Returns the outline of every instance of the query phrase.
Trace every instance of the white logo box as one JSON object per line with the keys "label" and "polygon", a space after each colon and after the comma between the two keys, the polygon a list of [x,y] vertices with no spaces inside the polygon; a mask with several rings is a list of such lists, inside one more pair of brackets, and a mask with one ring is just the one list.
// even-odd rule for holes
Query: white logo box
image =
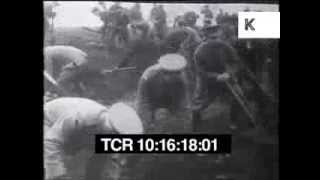
{"label": "white logo box", "polygon": [[[261,38],[268,39],[266,38],[275,39],[279,39],[280,37],[280,12],[239,12],[238,15],[238,38],[243,38],[247,39],[254,38]],[[254,30],[253,30],[249,27],[245,30],[246,24],[246,18],[249,23],[252,19],[254,19],[251,24],[254,28]]]}

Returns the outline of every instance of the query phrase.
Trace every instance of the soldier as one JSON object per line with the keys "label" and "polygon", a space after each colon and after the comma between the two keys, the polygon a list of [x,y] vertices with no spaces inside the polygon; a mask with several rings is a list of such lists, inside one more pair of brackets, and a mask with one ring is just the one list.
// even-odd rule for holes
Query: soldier
{"label": "soldier", "polygon": [[227,25],[217,25],[213,26],[207,26],[202,28],[201,33],[202,31],[202,36],[205,41],[210,40],[219,40],[224,42],[234,47],[235,46],[237,42],[237,38],[236,33],[232,27],[233,26]]}
{"label": "soldier", "polygon": [[215,25],[217,26],[204,26],[201,30],[201,34],[202,38],[204,41],[213,40],[220,38],[222,36],[223,32],[221,29],[219,25]]}
{"label": "soldier", "polygon": [[58,79],[64,67],[67,65],[75,64],[76,66],[80,66],[83,64],[87,63],[87,53],[77,48],[72,46],[67,46],[59,45],[57,46],[48,46],[44,48],[44,52],[45,60],[44,65],[45,63],[45,69],[54,79]]}
{"label": "soldier", "polygon": [[[199,121],[201,118],[201,111],[206,108],[219,97],[230,103],[233,110],[237,109],[238,107],[225,83],[223,83],[227,81],[232,77],[230,76],[236,74],[234,66],[238,64],[239,59],[237,54],[233,48],[227,44],[221,41],[217,40],[210,40],[200,44],[195,53],[196,70],[197,74],[196,81],[196,87],[195,96],[193,102],[193,126],[195,131],[199,131]],[[230,118],[233,123],[237,117],[235,111],[230,113],[232,117]],[[234,126],[230,126],[231,128],[235,128]]]}
{"label": "soldier", "polygon": [[130,22],[128,10],[120,6],[120,4],[116,3],[115,2],[114,6],[110,7],[108,15],[109,21],[108,23],[106,39],[104,41],[109,44],[111,41],[113,46],[119,48],[123,47],[125,43],[129,40],[127,27]]}
{"label": "soldier", "polygon": [[184,25],[188,27],[190,27],[198,31],[198,27],[197,29],[196,24],[197,20],[199,17],[200,16],[193,11],[189,11],[191,12],[186,12],[183,16]]}
{"label": "soldier", "polygon": [[248,97],[256,103],[257,108],[259,115],[260,121],[263,122],[270,123],[268,126],[277,123],[278,92],[278,88],[277,84],[278,78],[278,52],[277,41],[269,41],[248,40],[244,41],[238,41],[237,46],[236,47],[239,53],[243,67],[245,67],[243,75],[246,79],[247,83],[246,91],[248,91]]}
{"label": "soldier", "polygon": [[219,13],[217,14],[216,19],[215,19],[217,24],[218,24],[222,23],[220,22],[223,21],[224,15],[224,13],[222,9],[219,9]]}
{"label": "soldier", "polygon": [[174,25],[172,26],[176,29],[180,29],[184,27],[185,25],[183,18],[183,16],[181,15],[177,15],[179,16],[176,16],[174,20]]}
{"label": "soldier", "polygon": [[[74,165],[75,167],[69,167],[68,162],[76,161],[76,155],[83,151],[90,156],[89,157],[88,161],[82,158],[80,163],[86,163],[85,172],[85,180],[95,180],[102,179],[101,176],[105,164],[108,159],[106,158],[112,158],[114,163],[120,168],[124,163],[125,157],[117,156],[115,154],[108,156],[94,154],[94,144],[95,134],[107,133],[108,134],[139,134],[143,133],[142,124],[139,117],[132,108],[122,103],[117,103],[108,108],[92,100],[83,98],[59,98],[49,102],[44,105],[44,153],[45,175],[45,180],[57,180],[66,179],[71,176],[71,172],[74,172],[75,168],[77,164]],[[120,173],[120,169],[115,170]]]}
{"label": "soldier", "polygon": [[120,68],[130,66],[136,67],[136,72],[137,72],[139,76],[143,73],[146,68],[158,62],[157,61],[157,60],[160,56],[159,50],[159,46],[149,37],[149,27],[147,23],[143,22],[142,22],[138,24],[131,24],[129,27],[129,32],[131,40],[128,42],[127,46],[124,51],[125,55],[124,59],[119,63],[118,67]]}
{"label": "soldier", "polygon": [[123,9],[123,7],[121,7],[121,2],[115,2],[111,7],[110,5],[109,11],[115,11]]}
{"label": "soldier", "polygon": [[100,29],[101,35],[102,33],[101,39],[104,39],[105,38],[107,26],[110,20],[109,19],[109,13],[106,7],[104,2],[99,2],[98,7],[94,7],[91,12],[95,15],[100,18],[100,19],[103,23],[102,27]]}
{"label": "soldier", "polygon": [[107,8],[105,2],[100,1],[99,3],[98,1],[98,5],[102,8],[103,11],[107,11]]}
{"label": "soldier", "polygon": [[201,40],[200,35],[194,29],[187,27],[183,27],[168,34],[168,35],[164,40],[161,45],[161,54],[170,53],[178,53],[181,51],[189,51],[190,49],[191,53],[189,54],[193,54],[194,49],[195,51],[196,46],[200,44]]}
{"label": "soldier", "polygon": [[141,11],[141,7],[139,3],[135,3],[133,7],[130,9],[130,13],[129,18],[130,16],[130,22],[133,23],[143,21],[143,17]]}
{"label": "soldier", "polygon": [[55,7],[59,6],[59,4],[55,2],[56,3],[44,3],[44,24],[45,40],[44,44],[47,45],[51,45],[55,43],[55,41],[53,31],[53,21],[56,16],[56,12],[54,10]]}
{"label": "soldier", "polygon": [[164,133],[191,132],[187,130],[188,126],[188,121],[185,101],[186,99],[186,88],[183,70],[186,66],[186,61],[183,56],[176,54],[167,54],[160,57],[158,63],[148,68],[143,74],[140,79],[138,87],[137,104],[138,112],[141,117],[147,133]]}
{"label": "soldier", "polygon": [[[89,88],[93,88],[93,86],[89,86],[88,83],[98,82],[103,79],[103,75],[97,70],[89,68],[89,63],[87,54],[81,50],[72,46],[50,46],[45,48],[44,52],[45,54],[45,68],[48,73],[56,80],[59,85],[65,92],[67,96],[78,96],[93,97],[94,93],[93,89],[87,89]],[[96,79],[96,81],[92,81],[92,79]]]}
{"label": "soldier", "polygon": [[183,56],[184,56],[187,61],[187,66],[184,70],[186,75],[187,81],[187,91],[188,95],[187,95],[189,102],[193,93],[195,84],[194,85],[195,79],[195,68],[193,55],[196,48],[201,42],[201,39],[197,31],[192,28],[188,27],[180,27],[182,28],[173,31],[173,32],[169,33],[167,37],[166,37],[161,45],[161,54],[172,53],[177,53]]}
{"label": "soldier", "polygon": [[203,23],[204,27],[210,26],[212,23],[212,19],[214,18],[213,15],[212,11],[210,10],[209,5],[205,5],[201,11],[200,13],[204,15],[204,18]]}
{"label": "soldier", "polygon": [[150,19],[153,25],[151,33],[151,36],[156,40],[163,40],[166,35],[168,30],[167,29],[166,19],[167,17],[166,13],[163,7],[163,5],[158,5],[154,4],[150,14]]}
{"label": "soldier", "polygon": [[45,32],[49,31],[50,27],[50,19],[55,17],[56,15],[56,14],[53,10],[53,5],[51,4],[46,4],[45,2],[44,7],[44,16],[45,24],[44,22],[45,28]]}

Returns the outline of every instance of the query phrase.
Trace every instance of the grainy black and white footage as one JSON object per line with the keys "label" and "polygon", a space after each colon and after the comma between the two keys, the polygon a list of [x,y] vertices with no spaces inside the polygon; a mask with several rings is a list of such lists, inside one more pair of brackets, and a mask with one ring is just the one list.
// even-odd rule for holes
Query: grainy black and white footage
{"label": "grainy black and white footage", "polygon": [[[241,11],[278,11],[278,4],[239,4],[169,3],[141,3],[90,1],[51,1],[44,4],[44,157],[45,179],[50,180],[70,179],[75,180],[232,180],[278,180],[278,150],[279,58],[279,39],[238,39],[237,29],[237,13]],[[129,134],[232,134],[232,154],[94,154],[94,134]]]}

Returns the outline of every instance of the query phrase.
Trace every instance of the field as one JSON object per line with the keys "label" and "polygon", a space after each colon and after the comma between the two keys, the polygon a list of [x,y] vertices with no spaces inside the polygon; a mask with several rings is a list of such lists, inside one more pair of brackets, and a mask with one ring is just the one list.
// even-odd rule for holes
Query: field
{"label": "field", "polygon": [[[136,180],[215,180],[217,175],[227,175],[233,179],[238,180],[248,180],[250,172],[258,170],[261,177],[253,179],[261,180],[266,179],[272,180],[277,178],[267,176],[272,174],[273,167],[264,166],[263,161],[270,161],[274,158],[273,146],[266,146],[258,145],[247,139],[234,135],[233,137],[232,152],[231,156],[227,158],[221,163],[216,162],[218,155],[213,155],[203,156],[190,154],[180,155],[164,155],[159,157],[151,155],[135,155],[130,157],[128,163],[120,180],[127,180],[131,179]],[[56,33],[56,44],[63,45],[71,45],[81,49],[88,53],[91,63],[92,68],[97,68],[110,69],[116,66],[123,57],[124,53],[122,52],[113,51],[108,53],[106,50],[88,46],[89,41],[97,41],[99,37],[94,33],[88,32],[79,28],[57,28]],[[133,71],[121,72],[113,73],[104,80],[107,85],[104,89],[99,89],[98,93],[106,104],[111,104],[118,101],[125,101],[130,104],[134,104],[134,100],[139,74]],[[211,106],[204,114],[203,123],[203,133],[230,133],[228,126],[229,122],[229,106],[218,102]],[[260,155],[260,161],[254,161],[255,165],[252,164],[254,156],[258,149],[265,148],[270,148],[270,157],[266,154]],[[147,53],[137,57],[141,58],[152,59],[151,55]],[[247,122],[239,123],[240,129],[247,129]],[[252,165],[257,169],[252,169]]]}

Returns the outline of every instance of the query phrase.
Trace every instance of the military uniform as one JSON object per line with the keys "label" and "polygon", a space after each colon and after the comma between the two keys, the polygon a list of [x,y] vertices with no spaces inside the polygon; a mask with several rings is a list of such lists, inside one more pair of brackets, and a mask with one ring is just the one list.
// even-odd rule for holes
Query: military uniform
{"label": "military uniform", "polygon": [[[279,157],[278,127],[279,123],[278,110],[279,107],[277,94],[278,88],[277,84],[273,84],[272,90],[268,91],[264,90],[260,87],[253,87],[248,97],[257,103],[259,118],[259,127],[240,135],[255,144],[255,150],[252,156],[253,158],[250,163],[249,180],[260,179],[262,180],[267,179],[278,179],[279,174],[278,170],[279,166]],[[244,64],[252,73],[256,82],[252,84],[264,83],[262,74],[267,73],[275,82],[278,81],[278,52],[277,42],[272,40],[272,46],[268,46],[268,41],[252,41],[239,41],[237,42],[236,47]],[[262,68],[266,65],[266,69]],[[268,92],[270,96],[266,96]],[[266,61],[271,61],[270,64]]]}
{"label": "military uniform", "polygon": [[45,60],[44,58],[45,69],[53,78],[57,79],[60,75],[64,67],[68,64],[74,64],[78,66],[87,63],[87,54],[81,50],[72,46],[64,46],[60,45],[58,46],[49,46],[44,48],[44,54]]}
{"label": "military uniform", "polygon": [[73,65],[71,64],[70,66],[66,66],[63,71],[63,72],[57,81],[61,87],[62,87],[68,92],[69,96],[82,97],[92,98],[96,99],[96,95],[97,95],[95,90],[97,90],[100,88],[105,88],[103,82],[105,78],[102,72],[98,69],[89,67],[90,66],[85,64],[80,66]]}
{"label": "military uniform", "polygon": [[201,42],[201,39],[198,33],[193,28],[189,27],[183,27],[170,33],[168,35],[163,42],[161,46],[161,54],[172,53],[176,53],[180,54],[186,58],[187,62],[187,66],[184,70],[186,74],[187,81],[188,87],[188,99],[191,99],[191,95],[192,95],[194,90],[195,74],[195,70],[194,59],[193,55],[196,48]]}
{"label": "military uniform", "polygon": [[[139,82],[138,88],[137,103],[138,110],[139,114],[142,118],[147,133],[164,133],[187,132],[186,129],[188,119],[182,117],[186,115],[186,89],[185,78],[182,71],[172,72],[168,72],[168,70],[163,69],[160,64],[155,64],[147,69],[143,74]],[[165,118],[161,120],[158,119],[158,116],[166,115],[165,114],[169,116],[169,118]]]}
{"label": "military uniform", "polygon": [[129,42],[125,52],[124,52],[126,55],[124,59],[120,62],[118,66],[119,68],[124,67],[136,67],[136,71],[141,75],[148,67],[156,63],[158,58],[160,57],[159,48],[156,43],[149,38],[142,38],[144,39],[139,39],[133,40]]}
{"label": "military uniform", "polygon": [[129,36],[131,40],[145,39],[150,38],[150,29],[149,25],[147,21],[146,21],[143,20],[138,22],[138,21],[131,23],[128,27]]}
{"label": "military uniform", "polygon": [[138,4],[134,5],[130,10],[130,16],[129,14],[130,18],[130,22],[132,23],[133,22],[139,22],[143,20],[143,17],[140,9],[140,5]]}
{"label": "military uniform", "polygon": [[54,35],[52,30],[53,26],[54,25],[49,22],[54,19],[56,15],[56,12],[54,12],[54,8],[59,5],[56,3],[44,3],[44,30],[45,34],[44,41],[44,45],[47,46],[54,44]]}
{"label": "military uniform", "polygon": [[[81,98],[59,98],[49,102],[44,105],[44,145],[45,175],[46,179],[54,179],[63,176],[67,176],[71,173],[70,169],[67,165],[68,160],[73,157],[82,150],[87,150],[90,156],[89,162],[87,165],[85,179],[100,179],[101,174],[106,157],[102,155],[94,155],[94,144],[95,134],[108,133],[142,133],[142,126],[139,118],[132,109],[121,103],[113,105],[109,109],[102,105],[92,100]],[[121,117],[118,115],[122,113],[126,113],[126,115]]]}
{"label": "military uniform", "polygon": [[201,11],[201,15],[202,14],[204,15],[204,19],[203,23],[205,27],[208,26],[210,26],[212,24],[213,14],[211,10],[210,11],[209,7],[205,6]]}
{"label": "military uniform", "polygon": [[176,16],[174,20],[174,26],[172,26],[176,29],[179,29],[185,26],[184,19],[183,21],[183,16],[179,15],[180,16]]}
{"label": "military uniform", "polygon": [[202,38],[206,41],[206,40],[210,40],[210,39],[212,40],[217,39],[221,37],[223,33],[221,26],[217,25],[215,26],[204,26],[201,30],[201,34]]}
{"label": "military uniform", "polygon": [[[196,88],[194,97],[193,101],[194,121],[194,127],[196,130],[198,126],[197,122],[201,117],[200,112],[209,106],[218,97],[220,97],[226,101],[236,105],[236,103],[232,97],[232,95],[227,87],[224,83],[217,80],[218,75],[229,71],[229,67],[231,67],[238,62],[238,58],[236,52],[232,47],[221,41],[215,40],[209,40],[199,45],[195,52],[196,72]],[[214,76],[209,76],[208,73],[210,73]],[[231,116],[235,114],[231,112]]]}
{"label": "military uniform", "polygon": [[[128,14],[127,9],[124,8],[118,5],[114,5],[116,6],[110,8],[108,12],[108,21],[106,25],[106,30],[105,39],[102,40],[107,44],[109,44],[114,47],[120,47],[121,45],[122,44],[118,44],[122,39],[122,43],[127,42],[129,38],[128,36],[128,32],[127,27],[130,21]],[[111,44],[109,43],[112,42]]]}
{"label": "military uniform", "polygon": [[198,31],[199,30],[196,26],[197,19],[200,18],[198,17],[200,16],[193,11],[189,11],[191,12],[186,12],[183,16],[184,25],[192,28]]}
{"label": "military uniform", "polygon": [[118,2],[115,2],[111,7],[110,5],[109,11],[116,11],[124,8],[120,6],[122,5]]}
{"label": "military uniform", "polygon": [[[50,46],[45,48],[44,52],[45,58],[45,69],[58,83],[64,89],[69,93],[74,94],[81,95],[81,87],[79,87],[81,80],[81,76],[84,72],[88,72],[89,70],[87,66],[88,65],[87,54],[81,50],[77,48],[70,46]],[[87,78],[82,78],[85,79]]]}
{"label": "military uniform", "polygon": [[101,39],[104,39],[106,34],[106,29],[107,31],[109,20],[110,22],[109,16],[109,12],[105,11],[103,11],[99,13],[99,16],[101,20],[103,23],[102,27],[101,27],[100,31],[102,34]]}
{"label": "military uniform", "polygon": [[150,18],[153,23],[152,31],[151,32],[151,36],[155,39],[160,40],[164,39],[166,35],[168,30],[167,29],[166,21],[167,17],[166,13],[162,6],[157,6],[153,7],[150,14]]}

